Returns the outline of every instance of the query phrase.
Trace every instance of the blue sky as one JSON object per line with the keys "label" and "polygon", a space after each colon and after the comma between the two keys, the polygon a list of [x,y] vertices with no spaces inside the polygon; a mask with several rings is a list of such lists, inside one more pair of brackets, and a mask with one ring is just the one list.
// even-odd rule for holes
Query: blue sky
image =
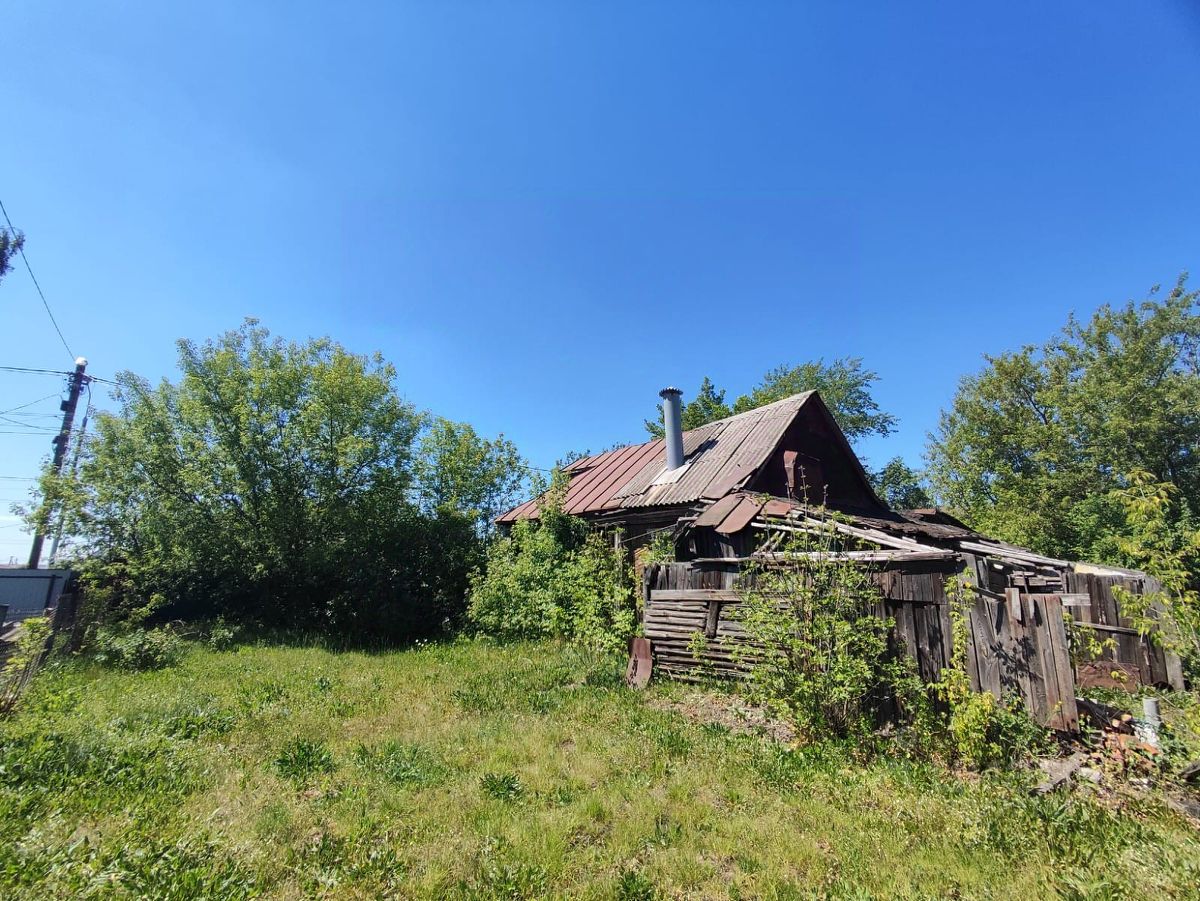
{"label": "blue sky", "polygon": [[[961,375],[979,369],[981,356],[1044,340],[1073,311],[1137,297],[1198,264],[1196,212],[1200,205],[1200,7],[1187,2],[1087,2],[1041,4],[392,3],[10,4],[0,39],[6,81],[0,127],[0,199],[28,237],[27,252],[70,345],[101,376],[126,368],[155,379],[174,370],[174,339],[210,337],[252,315],[287,337],[329,334],[358,352],[380,351],[398,367],[400,388],[418,405],[511,437],[538,466],[566,451],[640,439],[659,387],[672,382],[691,392],[705,374],[737,395],[777,363],[857,355],[880,374],[878,402],[901,419],[898,435],[862,447],[874,464],[898,452],[914,463]],[[23,270],[0,283],[0,365],[65,368],[71,363]],[[0,438],[0,477],[34,475],[51,433],[10,424]],[[0,411],[52,393],[54,379],[0,372]],[[27,541],[10,517],[0,517],[0,562],[26,553]],[[55,399],[25,408],[21,423],[53,425]],[[0,479],[0,499],[20,498],[27,483]]]}

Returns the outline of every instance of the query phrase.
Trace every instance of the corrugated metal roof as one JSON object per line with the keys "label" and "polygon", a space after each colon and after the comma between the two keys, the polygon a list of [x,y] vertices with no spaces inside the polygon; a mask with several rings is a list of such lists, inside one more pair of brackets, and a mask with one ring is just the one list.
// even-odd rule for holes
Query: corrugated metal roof
{"label": "corrugated metal roof", "polygon": [[[746,485],[756,472],[768,461],[793,418],[814,392],[805,392],[683,433],[686,470],[675,480],[654,484],[665,470],[665,448],[662,439],[625,447],[577,460],[566,469],[571,475],[564,504],[565,512],[577,514],[636,507],[672,506],[719,498]],[[509,522],[536,515],[537,503],[535,498],[498,517],[497,522]]]}

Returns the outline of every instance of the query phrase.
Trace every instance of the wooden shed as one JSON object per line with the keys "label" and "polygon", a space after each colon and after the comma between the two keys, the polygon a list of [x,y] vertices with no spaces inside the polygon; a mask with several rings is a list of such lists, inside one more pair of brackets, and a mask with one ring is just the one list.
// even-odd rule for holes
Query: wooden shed
{"label": "wooden shed", "polygon": [[[734,647],[747,640],[738,622],[739,580],[748,565],[788,565],[777,549],[786,533],[824,527],[842,531],[856,550],[845,552],[869,567],[882,592],[878,614],[894,620],[895,647],[913,657],[924,679],[932,681],[951,660],[952,640],[945,581],[954,575],[970,583],[968,670],[975,690],[1020,693],[1039,720],[1065,731],[1077,729],[1076,680],[1097,678],[1095,669],[1079,673],[1070,662],[1064,611],[1077,623],[1115,641],[1097,670],[1135,682],[1183,688],[1180,661],[1138,632],[1120,609],[1112,588],[1119,585],[1135,593],[1156,591],[1158,584],[1141,572],[1052,558],[984,536],[940,510],[892,511],[876,494],[865,471],[818,392],[803,393],[684,432],[679,429],[679,391],[663,391],[666,437],[576,460],[569,467],[564,509],[604,529],[618,529],[631,549],[647,543],[653,533],[669,530],[676,548],[676,561],[644,567],[642,620],[658,672],[685,679],[713,671],[736,675],[741,665]],[[498,517],[501,526],[539,514],[537,497]]]}

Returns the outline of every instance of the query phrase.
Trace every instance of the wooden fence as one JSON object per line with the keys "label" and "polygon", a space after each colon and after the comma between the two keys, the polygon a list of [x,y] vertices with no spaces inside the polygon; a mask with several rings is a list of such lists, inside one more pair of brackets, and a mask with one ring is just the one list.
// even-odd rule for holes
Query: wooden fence
{"label": "wooden fence", "polygon": [[1068,572],[1064,574],[1064,602],[1078,626],[1094,631],[1097,640],[1112,639],[1099,657],[1099,664],[1079,674],[1081,682],[1087,684],[1097,670],[1103,670],[1105,662],[1115,664],[1124,675],[1141,684],[1183,690],[1184,682],[1181,661],[1177,655],[1168,652],[1148,635],[1140,634],[1129,617],[1122,612],[1118,594],[1113,589],[1119,587],[1133,594],[1152,594],[1162,591],[1161,583],[1149,577],[1132,578]]}
{"label": "wooden fence", "polygon": [[[876,571],[873,576],[883,595],[874,613],[893,622],[894,647],[913,659],[924,682],[935,683],[952,659],[954,635],[945,580],[960,573],[975,587],[966,616],[966,666],[973,690],[990,692],[998,698],[1018,695],[1038,722],[1068,733],[1079,729],[1075,699],[1077,673],[1071,662],[1070,639],[1063,611],[1072,614],[1081,626],[1118,639],[1105,656],[1144,683],[1184,687],[1179,660],[1136,632],[1121,613],[1112,589],[1119,584],[1136,594],[1158,589],[1150,580],[1064,573],[1060,591],[1052,580],[1033,585],[1020,575],[1000,581],[986,559],[968,555],[962,560],[913,562]],[[656,667],[669,676],[688,679],[707,674],[741,677],[758,651],[737,618],[739,564],[711,561],[650,565],[643,574],[644,630],[651,643]]]}

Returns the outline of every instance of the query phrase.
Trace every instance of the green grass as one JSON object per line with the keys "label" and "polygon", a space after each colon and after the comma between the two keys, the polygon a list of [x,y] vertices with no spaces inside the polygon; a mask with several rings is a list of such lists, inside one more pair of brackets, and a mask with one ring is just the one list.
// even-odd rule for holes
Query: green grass
{"label": "green grass", "polygon": [[680,689],[659,684],[643,695],[621,686],[619,663],[597,663],[556,645],[461,643],[393,653],[338,653],[303,647],[246,647],[220,653],[193,647],[179,666],[142,675],[79,667],[42,675],[15,716],[0,723],[0,897],[303,898],[648,898],[965,897],[1193,897],[1200,882],[1200,836],[1153,796],[1127,801],[1119,813],[1071,794],[1032,799],[1019,775],[959,778],[933,766],[891,760],[859,763],[834,746],[788,751],[757,738],[693,724],[646,701]]}

